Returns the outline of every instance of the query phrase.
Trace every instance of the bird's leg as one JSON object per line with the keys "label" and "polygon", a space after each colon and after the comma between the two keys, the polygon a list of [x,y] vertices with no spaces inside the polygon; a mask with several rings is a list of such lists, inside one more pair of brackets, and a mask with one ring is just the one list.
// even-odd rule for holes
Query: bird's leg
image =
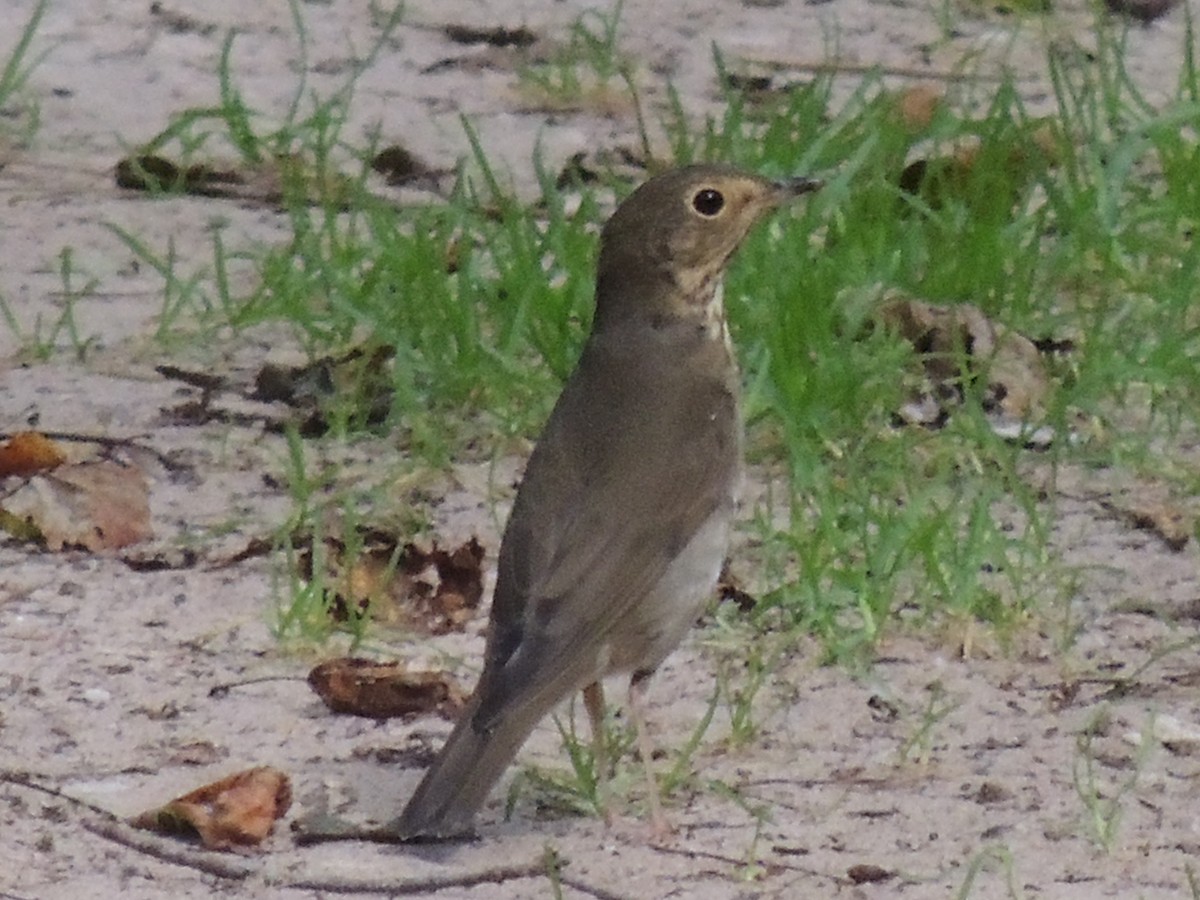
{"label": "bird's leg", "polygon": [[657,784],[652,767],[654,747],[648,731],[643,707],[645,687],[645,683],[653,673],[652,670],[639,670],[634,672],[630,682],[628,697],[630,710],[635,726],[637,744],[644,768],[650,810],[652,834],[656,840],[663,841],[670,837],[673,830],[663,811]]}
{"label": "bird's leg", "polygon": [[593,744],[593,764],[596,777],[596,802],[607,825],[612,825],[611,805],[609,801],[609,768],[606,749],[605,706],[602,682],[596,680],[583,689],[584,704],[589,718]]}

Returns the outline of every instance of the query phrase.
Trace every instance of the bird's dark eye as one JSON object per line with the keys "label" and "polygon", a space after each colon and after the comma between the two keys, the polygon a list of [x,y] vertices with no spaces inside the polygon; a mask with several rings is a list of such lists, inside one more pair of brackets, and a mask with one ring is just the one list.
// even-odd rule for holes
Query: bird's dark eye
{"label": "bird's dark eye", "polygon": [[712,217],[718,214],[725,204],[725,199],[721,192],[711,188],[705,188],[698,191],[694,196],[692,202],[693,207],[697,212],[706,217]]}

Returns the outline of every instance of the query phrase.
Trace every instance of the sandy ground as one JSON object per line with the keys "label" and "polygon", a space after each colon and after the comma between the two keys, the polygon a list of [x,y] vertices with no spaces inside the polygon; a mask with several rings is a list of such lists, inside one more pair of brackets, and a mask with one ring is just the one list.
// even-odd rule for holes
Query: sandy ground
{"label": "sandy ground", "polygon": [[[286,452],[280,439],[253,427],[165,425],[161,411],[195,394],[152,370],[164,358],[225,368],[262,359],[272,336],[243,336],[228,346],[163,348],[151,341],[162,285],[105,226],[113,223],[164,247],[171,235],[182,271],[195,271],[211,260],[210,227],[224,222],[226,245],[277,242],[285,232],[277,215],[258,206],[189,198],[155,202],[113,186],[113,163],[183,108],[216,101],[215,64],[226,29],[238,28],[233,67],[252,107],[281,112],[293,91],[298,51],[285,5],[213,1],[198,11],[128,0],[100,4],[52,0],[38,40],[50,53],[31,79],[43,120],[31,147],[5,147],[0,158],[0,287],[26,335],[64,310],[59,255],[69,247],[79,280],[97,284],[76,306],[76,329],[96,343],[85,364],[73,362],[65,332],[50,362],[17,365],[18,336],[0,330],[0,430],[41,429],[136,437],[174,462],[153,472],[154,539],[145,556],[188,537],[200,553],[194,566],[141,573],[106,555],[41,553],[11,541],[0,542],[0,771],[26,774],[65,797],[0,782],[0,896],[21,898],[320,897],[355,888],[364,895],[510,898],[554,895],[541,861],[551,847],[564,866],[563,897],[1187,897],[1200,846],[1200,651],[1193,640],[1200,608],[1195,541],[1177,552],[1105,510],[1091,484],[1063,478],[1054,545],[1081,576],[1060,628],[1031,636],[1009,655],[960,660],[942,643],[898,637],[884,644],[869,674],[815,667],[810,646],[792,647],[759,702],[760,736],[747,746],[727,750],[722,712],[694,757],[700,780],[671,804],[679,834],[671,847],[652,847],[636,818],[608,830],[595,818],[546,818],[526,804],[506,823],[498,789],[474,845],[411,849],[342,844],[300,849],[283,827],[259,855],[197,854],[172,861],[88,830],[96,815],[66,800],[70,796],[125,816],[246,765],[275,764],[294,778],[297,814],[321,806],[362,817],[394,814],[449,725],[436,717],[387,724],[330,715],[301,680],[312,658],[285,652],[269,632],[279,564],[266,558],[212,565],[282,522],[290,501],[264,473],[280,471]],[[1088,42],[1088,13],[1068,5],[1047,29],[1031,23],[1015,34],[1003,18],[962,19],[952,36],[938,30],[939,4],[845,0],[807,4],[628,0],[620,44],[635,59],[651,106],[670,78],[698,114],[717,103],[710,45],[734,56],[821,62],[836,45],[841,62],[944,71],[969,50],[985,72],[1007,62],[1028,75],[1029,102],[1045,103],[1041,61],[1047,40]],[[535,143],[552,169],[579,150],[632,142],[630,118],[524,112],[509,69],[434,64],[477,52],[446,40],[444,24],[524,26],[560,38],[585,3],[413,1],[395,40],[358,85],[349,133],[353,139],[375,126],[436,165],[467,152],[458,114],[471,116],[502,174],[528,189]],[[711,697],[714,665],[699,634],[669,661],[650,693],[660,743],[679,745]],[[331,0],[304,4],[314,89],[335,85],[375,33],[365,4]],[[463,465],[434,520],[448,542],[478,533],[494,559],[497,538],[485,472]],[[1152,97],[1170,91],[1181,59],[1182,12],[1133,34],[1128,66]],[[550,724],[537,731],[522,759],[551,767],[565,764]],[[273,674],[294,677],[209,696],[212,685]],[[345,454],[350,471],[391,448],[368,441]],[[481,622],[446,646],[469,659],[479,645]],[[164,11],[194,15],[192,26],[176,30]],[[7,25],[0,36],[3,59],[17,34]]]}

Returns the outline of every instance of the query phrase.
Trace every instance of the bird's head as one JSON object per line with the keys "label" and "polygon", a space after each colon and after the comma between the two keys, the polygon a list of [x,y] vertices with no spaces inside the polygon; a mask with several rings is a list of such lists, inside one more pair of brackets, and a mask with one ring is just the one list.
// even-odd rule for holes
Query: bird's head
{"label": "bird's head", "polygon": [[821,186],[813,179],[774,181],[725,165],[703,164],[673,170],[645,182],[620,205],[603,228],[598,272],[596,327],[645,316],[655,319],[684,318],[709,308],[727,263],[758,219],[779,205]]}

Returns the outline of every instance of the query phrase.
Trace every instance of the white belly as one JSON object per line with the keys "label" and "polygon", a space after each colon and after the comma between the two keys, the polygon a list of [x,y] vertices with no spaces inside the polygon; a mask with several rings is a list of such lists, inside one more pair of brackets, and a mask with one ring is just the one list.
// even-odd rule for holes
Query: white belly
{"label": "white belly", "polygon": [[622,636],[637,635],[636,639],[609,648],[608,674],[638,670],[653,670],[676,648],[697,618],[716,585],[729,543],[732,508],[731,504],[719,509],[706,521],[668,566],[655,588],[630,615],[636,622],[621,626]]}

